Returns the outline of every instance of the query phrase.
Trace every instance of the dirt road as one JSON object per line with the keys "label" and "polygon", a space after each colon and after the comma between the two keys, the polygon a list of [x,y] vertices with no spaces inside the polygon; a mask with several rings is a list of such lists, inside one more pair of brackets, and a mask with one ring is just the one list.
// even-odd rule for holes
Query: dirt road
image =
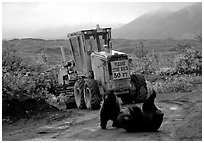
{"label": "dirt road", "polygon": [[[155,103],[162,111],[165,114],[163,122],[158,132],[128,133],[124,130],[111,127],[111,121],[108,122],[108,129],[104,130],[100,128],[99,110],[92,111],[90,110],[70,109],[62,112],[43,113],[30,119],[23,119],[15,123],[8,125],[2,125],[2,140],[27,140],[31,141],[46,140],[52,141],[53,140],[64,140],[68,141],[72,140],[89,140],[112,141],[116,140],[121,141],[127,141],[138,140],[142,141],[151,140],[161,141],[182,140],[202,140],[202,85],[198,85],[192,92],[186,93],[157,94],[157,97]],[[127,105],[123,105],[122,107],[129,106]],[[138,106],[142,106],[139,103]]]}

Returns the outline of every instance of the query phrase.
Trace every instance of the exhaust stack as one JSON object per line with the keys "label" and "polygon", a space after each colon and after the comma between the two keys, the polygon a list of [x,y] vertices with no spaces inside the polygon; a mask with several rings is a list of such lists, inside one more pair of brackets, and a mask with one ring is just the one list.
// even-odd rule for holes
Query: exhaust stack
{"label": "exhaust stack", "polygon": [[60,46],[61,51],[62,55],[62,59],[64,64],[66,64],[66,59],[65,52],[63,46]]}

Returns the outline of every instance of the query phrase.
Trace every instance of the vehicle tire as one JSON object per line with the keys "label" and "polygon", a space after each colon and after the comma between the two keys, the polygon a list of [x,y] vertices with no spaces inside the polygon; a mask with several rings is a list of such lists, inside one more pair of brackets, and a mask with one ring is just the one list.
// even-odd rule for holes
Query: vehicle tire
{"label": "vehicle tire", "polygon": [[84,93],[84,100],[87,108],[90,109],[95,110],[100,108],[100,104],[101,100],[100,95],[101,97],[98,84],[96,81],[97,80],[91,79],[87,79],[86,84],[85,82]]}
{"label": "vehicle tire", "polygon": [[77,107],[78,108],[83,109],[87,108],[86,107],[84,100],[84,94],[83,96],[84,91],[83,93],[84,85],[85,81],[82,79],[80,79],[76,81],[74,87],[74,94],[75,100]]}
{"label": "vehicle tire", "polygon": [[140,75],[137,75],[137,76],[139,83],[139,93],[138,102],[144,102],[146,100],[147,96],[147,92],[148,92],[147,88],[147,84],[145,79],[144,76]]}
{"label": "vehicle tire", "polygon": [[133,74],[132,76],[131,74],[131,80],[130,82],[131,86],[130,91],[130,95],[133,99],[135,103],[138,102],[144,102],[146,100],[147,96],[147,86],[144,76],[140,75]]}
{"label": "vehicle tire", "polygon": [[133,98],[134,102],[137,98],[139,94],[139,85],[138,80],[136,75],[131,75],[130,86],[131,84],[130,89],[130,96]]}

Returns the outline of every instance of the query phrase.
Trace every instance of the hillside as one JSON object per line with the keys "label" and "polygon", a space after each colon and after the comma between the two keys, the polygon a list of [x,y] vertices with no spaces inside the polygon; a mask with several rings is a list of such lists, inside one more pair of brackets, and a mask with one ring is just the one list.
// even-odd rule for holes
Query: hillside
{"label": "hillside", "polygon": [[[8,44],[13,47],[24,56],[33,57],[33,58],[38,57],[40,53],[44,51],[47,55],[50,63],[56,64],[60,64],[62,61],[62,57],[61,52],[59,46],[63,46],[66,54],[67,60],[69,60],[72,58],[71,49],[68,40],[61,39],[57,40],[50,40],[38,39],[29,38],[25,39],[15,39],[7,41]],[[128,54],[133,55],[136,51],[136,47],[138,47],[140,41],[144,44],[145,49],[149,51],[160,52],[167,52],[169,51],[177,45],[175,44],[187,44],[189,43],[194,46],[197,50],[201,51],[202,50],[201,46],[202,47],[201,43],[195,40],[175,40],[171,38],[163,40],[161,40],[137,40],[117,39],[112,39],[112,43],[113,49],[115,49]],[[2,47],[5,48],[6,46],[3,41]]]}
{"label": "hillside", "polygon": [[164,39],[172,37],[172,38],[177,39],[182,39],[186,38],[190,39],[194,36],[194,32],[202,31],[202,5],[201,3],[197,3],[193,5],[179,10],[175,12],[164,12],[158,11],[153,13],[149,13],[145,14],[120,28],[113,30],[113,38],[117,38],[136,39]]}
{"label": "hillside", "polygon": [[[39,58],[41,53],[43,52],[48,56],[49,62],[49,63],[53,63],[56,64],[61,63],[62,59],[61,53],[60,46],[63,46],[68,60],[71,58],[71,49],[69,48],[69,44],[67,40],[50,40],[38,39],[30,38],[26,38],[24,39],[18,39],[8,40],[7,42],[9,46],[14,48],[23,56],[29,57],[32,58]],[[4,47],[5,49],[6,45],[3,41],[2,46],[3,49]]]}

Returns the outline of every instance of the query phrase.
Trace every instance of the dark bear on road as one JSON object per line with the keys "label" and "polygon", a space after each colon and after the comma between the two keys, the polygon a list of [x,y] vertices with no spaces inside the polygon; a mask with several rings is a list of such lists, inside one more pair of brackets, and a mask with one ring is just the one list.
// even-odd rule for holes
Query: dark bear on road
{"label": "dark bear on road", "polygon": [[141,124],[143,119],[142,114],[142,112],[140,108],[136,106],[132,106],[134,107],[127,107],[121,110],[121,111],[116,121],[119,127],[123,128],[124,129],[128,132],[131,132],[136,131],[137,128],[138,131],[142,129],[142,125]]}
{"label": "dark bear on road", "polygon": [[110,90],[106,92],[103,98],[103,102],[100,112],[100,121],[101,121],[100,125],[102,129],[106,129],[107,122],[110,120],[114,121],[113,122],[112,126],[114,127],[118,127],[117,124],[116,120],[120,112],[120,104],[118,99],[112,90]]}
{"label": "dark bear on road", "polygon": [[128,132],[132,132],[151,131],[157,131],[161,125],[162,123],[164,114],[159,110],[157,108],[154,103],[154,100],[156,96],[156,92],[154,91],[145,102],[143,105],[142,111],[139,107],[135,106],[137,105],[131,107],[127,107],[121,111],[118,117],[116,122],[120,125],[117,125],[124,129]]}

